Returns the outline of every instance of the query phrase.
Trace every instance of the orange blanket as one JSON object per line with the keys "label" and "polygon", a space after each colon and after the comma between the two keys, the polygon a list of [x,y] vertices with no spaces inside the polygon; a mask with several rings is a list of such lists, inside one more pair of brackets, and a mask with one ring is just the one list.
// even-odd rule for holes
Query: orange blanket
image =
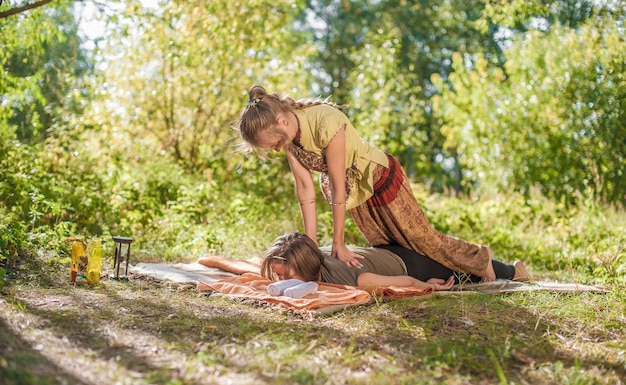
{"label": "orange blanket", "polygon": [[423,296],[431,294],[432,290],[427,288],[423,290],[411,288],[389,287],[376,287],[372,288],[356,287],[318,282],[319,287],[317,291],[302,298],[296,299],[283,296],[271,296],[267,290],[267,286],[273,282],[260,276],[260,260],[252,259],[247,261],[231,259],[219,256],[202,257],[197,262],[206,266],[220,269],[242,275],[209,283],[203,282],[198,282],[197,287],[199,291],[214,291],[232,297],[255,299],[278,305],[280,304],[294,310],[314,310],[341,305],[353,305],[369,303],[373,295],[385,298],[399,298],[413,296]]}
{"label": "orange blanket", "polygon": [[254,258],[247,260],[239,260],[218,256],[209,256],[205,257],[199,258],[198,263],[209,267],[222,269],[222,270],[237,274],[254,273],[260,276],[260,269],[262,262],[262,260],[258,258]]}
{"label": "orange blanket", "polygon": [[276,305],[280,304],[294,310],[316,310],[327,306],[340,305],[349,305],[364,304],[370,302],[371,296],[368,292],[347,286],[342,287],[335,285],[331,285],[320,283],[317,291],[304,297],[299,299],[282,296],[273,296],[268,293],[267,286],[273,282],[255,274],[249,273],[245,273],[240,276],[225,279],[211,283],[198,282],[198,291],[212,290],[232,297],[236,297],[260,300]]}

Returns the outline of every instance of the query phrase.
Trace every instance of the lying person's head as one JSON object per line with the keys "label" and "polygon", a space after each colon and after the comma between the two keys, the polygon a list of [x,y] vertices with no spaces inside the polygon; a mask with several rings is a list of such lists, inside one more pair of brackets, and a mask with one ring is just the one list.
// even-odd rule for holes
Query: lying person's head
{"label": "lying person's head", "polygon": [[294,278],[306,281],[319,281],[321,278],[321,270],[324,260],[324,254],[317,246],[314,241],[304,234],[294,232],[285,234],[276,238],[271,246],[265,255],[261,268],[261,274],[266,278],[272,280],[281,280]]}

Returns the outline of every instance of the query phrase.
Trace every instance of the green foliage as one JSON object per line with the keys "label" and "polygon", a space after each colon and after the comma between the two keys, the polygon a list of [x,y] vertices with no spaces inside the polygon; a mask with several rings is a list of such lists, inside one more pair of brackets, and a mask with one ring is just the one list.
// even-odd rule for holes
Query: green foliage
{"label": "green foliage", "polygon": [[[623,14],[591,11],[588,1],[446,1],[435,4],[423,1],[162,1],[153,9],[135,1],[99,4],[110,25],[93,52],[97,70],[88,64],[75,39],[76,25],[68,1],[56,1],[34,12],[0,20],[0,290],[7,294],[16,279],[43,286],[48,296],[55,281],[67,283],[68,236],[100,237],[111,246],[111,234],[134,237],[132,261],[192,261],[208,253],[243,259],[260,255],[277,235],[303,228],[289,168],[282,154],[263,161],[237,154],[231,126],[246,101],[245,89],[258,82],[271,90],[305,97],[312,91],[352,105],[348,112],[366,138],[400,157],[408,172],[423,183],[415,191],[436,230],[491,246],[500,261],[524,260],[535,277],[607,285],[610,293],[558,297],[561,306],[554,306],[554,294],[446,297],[432,302],[376,299],[374,306],[350,309],[313,322],[294,322],[293,315],[211,300],[210,310],[197,317],[198,295],[125,286],[87,289],[74,286],[70,303],[66,286],[57,291],[64,301],[46,303],[45,314],[25,310],[40,308],[38,294],[21,291],[0,323],[44,315],[59,330],[69,330],[68,339],[82,341],[71,354],[127,372],[132,368],[106,358],[117,352],[102,350],[101,338],[85,336],[84,330],[124,329],[139,339],[158,334],[190,360],[169,382],[199,382],[183,369],[204,364],[222,379],[231,367],[250,368],[265,380],[324,384],[329,378],[381,383],[515,381],[597,382],[597,372],[615,379],[624,366],[617,335],[622,335],[626,278],[624,191],[624,51]],[[33,371],[40,350],[22,350],[24,341],[0,327],[0,343],[12,347],[0,370],[10,381],[45,381]],[[323,245],[332,240],[332,218],[328,205],[318,198],[318,238]],[[131,289],[137,309],[109,321],[121,298],[126,298]],[[346,242],[365,244],[353,221],[347,220]],[[143,374],[149,383],[168,381],[169,370],[157,369]],[[310,28],[294,19],[314,15],[325,21]],[[430,192],[464,189],[467,200]],[[579,346],[586,356],[570,356],[570,346]],[[188,345],[200,330],[200,346]],[[532,359],[519,376],[525,354]],[[269,315],[278,322],[258,322]],[[12,369],[24,361],[26,370]]]}
{"label": "green foliage", "polygon": [[490,31],[477,28],[477,21],[485,4],[481,1],[462,1],[448,0],[434,5],[426,1],[392,1],[382,2],[360,1],[343,2],[323,1],[311,4],[313,14],[327,26],[323,33],[314,25],[319,52],[316,62],[323,68],[315,73],[320,75],[315,85],[341,103],[347,103],[355,107],[348,111],[363,136],[399,158],[411,177],[430,186],[437,191],[458,187],[458,170],[450,166],[450,156],[442,152],[444,138],[439,131],[439,122],[433,119],[430,99],[434,91],[429,77],[435,73],[445,76],[451,72],[451,55],[456,51],[483,52],[498,58],[500,49]]}
{"label": "green foliage", "polygon": [[27,235],[22,225],[19,221],[15,221],[13,217],[0,207],[0,291],[1,291],[8,274],[15,266],[18,257],[18,253],[24,248]]}
{"label": "green foliage", "polygon": [[[596,11],[595,2],[587,0],[578,1],[574,2],[566,0],[543,0],[537,1],[515,0],[499,1],[487,0],[483,14],[483,18],[479,21],[479,25],[486,28],[488,21],[506,28],[514,29],[520,31],[525,31],[532,28],[533,23],[540,19],[547,21],[550,24],[559,24],[568,26],[570,28],[575,28],[581,23],[593,16]],[[602,7],[602,4],[597,4],[598,7]],[[619,0],[616,4],[619,8]]]}
{"label": "green foliage", "polygon": [[593,198],[606,202],[624,204],[626,195],[625,170],[626,142],[618,139],[626,136],[622,104],[626,98],[623,75],[626,45],[619,21],[607,17],[598,24],[589,22],[579,30],[554,29],[548,33],[533,32],[518,40],[505,52],[507,59],[504,71],[489,65],[486,59],[478,58],[470,69],[467,58],[455,56],[455,73],[450,76],[451,90],[444,84],[441,78],[433,78],[442,94],[435,98],[436,111],[444,123],[442,131],[447,137],[446,146],[459,154],[466,183],[479,182],[481,186],[497,186],[502,189],[512,188],[528,194],[533,186],[540,186],[543,193],[567,204],[579,202],[580,194],[592,193]]}
{"label": "green foliage", "polygon": [[[269,6],[263,1],[198,1],[172,2],[162,0],[156,8],[144,7],[136,1],[128,1],[125,8],[109,20],[111,27],[99,50],[103,63],[116,61],[116,66],[105,66],[98,92],[101,96],[95,105],[91,118],[98,127],[100,122],[105,122],[104,130],[116,130],[124,126],[124,132],[156,143],[158,153],[162,152],[181,164],[187,173],[199,173],[209,170],[213,179],[227,180],[237,164],[230,161],[235,151],[231,126],[247,101],[246,91],[257,82],[276,92],[292,91],[305,84],[305,73],[302,69],[308,50],[299,33],[289,32],[296,4],[289,0],[278,1]],[[112,116],[106,105],[114,104],[117,108]]]}
{"label": "green foliage", "polygon": [[54,227],[65,221],[70,221],[89,233],[100,233],[107,214],[107,198],[99,170],[94,167],[92,155],[78,147],[69,153],[57,148],[40,145],[26,146],[15,140],[8,143],[5,147],[6,152],[0,155],[0,166],[4,170],[0,176],[0,193],[3,198],[1,206],[5,207],[20,221],[26,224],[31,231],[42,226]]}
{"label": "green foliage", "polygon": [[15,220],[11,215],[5,212],[2,212],[3,221],[0,224],[0,261],[6,262],[8,260],[16,258],[19,251],[24,247],[26,235],[27,235],[24,227],[20,222]]}
{"label": "green foliage", "polygon": [[474,242],[488,245],[493,249],[495,258],[507,262],[518,260],[527,261],[535,268],[547,271],[558,280],[562,280],[571,273],[577,281],[583,277],[599,284],[624,282],[626,237],[622,230],[625,224],[622,211],[597,205],[592,198],[583,199],[585,204],[579,207],[572,207],[546,198],[535,192],[528,197],[515,193],[499,195],[491,199],[482,199],[471,202],[453,198],[443,198],[438,195],[427,196],[419,189],[416,194],[422,197],[426,215],[437,230]]}
{"label": "green foliage", "polygon": [[[16,36],[18,26],[33,28],[32,20],[52,20],[72,32],[77,26],[61,3],[38,19],[1,20],[13,53],[2,56],[5,64],[17,57],[38,58],[28,65],[8,67],[12,72],[1,80],[3,101],[0,120],[0,208],[6,214],[2,229],[5,262],[9,243],[16,249],[49,250],[51,263],[62,263],[68,252],[63,237],[79,235],[109,239],[112,234],[134,237],[138,259],[191,260],[210,252],[239,257],[259,255],[278,234],[301,229],[302,224],[287,163],[281,154],[264,161],[239,155],[231,127],[246,99],[245,90],[258,81],[274,91],[289,91],[303,97],[305,83],[339,91],[335,101],[353,104],[349,111],[364,136],[401,158],[408,172],[429,187],[418,193],[436,229],[473,241],[490,244],[504,260],[523,259],[540,268],[577,270],[594,275],[598,281],[620,280],[624,262],[620,220],[598,201],[617,201],[622,191],[623,141],[619,141],[623,126],[621,72],[623,37],[615,20],[599,15],[575,30],[554,27],[547,33],[532,32],[512,39],[513,48],[502,51],[493,38],[502,9],[492,9],[480,18],[485,4],[448,1],[429,8],[422,2],[363,2],[337,3],[337,15],[316,10],[330,24],[325,47],[306,44],[312,31],[292,23],[306,13],[299,2],[283,1],[269,7],[263,2],[163,2],[155,9],[130,1],[108,19],[109,27],[93,52],[99,64],[92,77],[80,77],[87,67],[72,38],[55,34],[21,42]],[[34,105],[20,132],[13,119],[27,98],[9,99],[27,89],[39,103],[51,103],[47,117]],[[319,242],[328,243],[333,236],[329,206],[318,200]],[[429,191],[463,187],[469,196],[482,196],[472,202],[425,194]],[[359,230],[348,220],[345,239],[350,243],[365,244]],[[520,22],[545,13],[545,6],[515,13]],[[324,84],[307,72],[312,67],[332,75],[332,84]],[[536,184],[549,199],[535,193]],[[32,74],[20,78],[17,70]],[[317,57],[314,48],[324,48]],[[528,23],[515,28],[529,29]]]}
{"label": "green foliage", "polygon": [[[476,1],[472,2],[451,0],[433,4],[422,1],[392,1],[382,2],[360,1],[343,2],[327,1],[314,2],[305,17],[310,20],[313,14],[318,22],[311,25],[319,51],[316,61],[314,86],[339,101],[351,104],[357,110],[348,110],[364,136],[400,158],[410,176],[438,191],[470,192],[476,189],[475,182],[483,171],[468,167],[469,157],[486,151],[460,152],[446,137],[450,134],[439,130],[449,117],[441,120],[441,105],[433,105],[433,96],[437,91],[430,80],[446,82],[455,71],[464,71],[464,66],[471,66],[475,56],[484,57],[490,68],[503,69],[512,52],[502,53],[509,43],[509,37],[522,36],[527,30],[546,30],[563,25],[573,29],[585,24],[600,25],[605,17],[620,15],[620,1],[613,7],[586,1]],[[485,99],[475,98],[461,102],[462,107],[475,109],[473,103],[485,103]],[[452,58],[456,55],[464,59],[454,67]],[[466,116],[459,116],[459,122],[467,122]],[[498,83],[499,79],[495,77],[489,81]],[[545,46],[539,52],[550,51]],[[614,74],[623,72],[616,68]]]}
{"label": "green foliage", "polygon": [[80,41],[77,36],[77,25],[72,11],[66,0],[49,6],[31,10],[23,14],[0,19],[0,33],[3,37],[0,52],[0,95],[2,99],[0,106],[0,131],[6,130],[8,126],[17,133],[18,138],[24,141],[41,141],[50,135],[57,123],[64,118],[67,111],[81,112],[85,89],[82,85],[81,77],[91,68],[84,53],[80,48]]}

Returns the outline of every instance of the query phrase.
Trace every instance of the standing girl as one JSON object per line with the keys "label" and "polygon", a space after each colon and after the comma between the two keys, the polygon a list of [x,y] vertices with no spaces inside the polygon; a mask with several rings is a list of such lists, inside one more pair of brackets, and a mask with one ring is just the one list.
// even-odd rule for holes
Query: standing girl
{"label": "standing girl", "polygon": [[339,108],[345,108],[323,99],[307,100],[295,100],[288,96],[267,93],[262,86],[254,86],[249,92],[249,101],[241,113],[237,129],[243,141],[242,146],[248,153],[257,148],[284,151],[295,179],[296,193],[300,204],[305,233],[317,243],[317,227],[315,189],[311,171],[319,172],[322,192],[332,208],[333,232],[331,255],[349,266],[361,267],[359,260],[364,257],[349,250],[345,245],[344,232],[346,213],[350,215],[370,245],[399,245],[425,255],[451,269],[463,271],[482,277],[484,281],[493,281],[496,277],[491,261],[492,255],[490,248],[465,241],[436,231],[429,222],[413,193],[408,179],[398,160],[364,141],[346,116]]}

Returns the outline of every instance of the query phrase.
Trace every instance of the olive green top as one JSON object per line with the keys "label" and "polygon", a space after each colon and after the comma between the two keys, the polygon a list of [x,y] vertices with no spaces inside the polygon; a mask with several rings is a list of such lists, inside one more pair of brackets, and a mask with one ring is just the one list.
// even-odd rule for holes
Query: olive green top
{"label": "olive green top", "polygon": [[348,246],[350,250],[366,258],[359,259],[363,266],[361,268],[349,267],[343,262],[333,257],[330,257],[331,246],[320,247],[326,256],[322,270],[322,276],[321,281],[330,283],[354,286],[358,286],[358,278],[360,274],[368,272],[386,276],[404,276],[408,275],[406,267],[403,261],[394,253],[386,249],[367,247]]}
{"label": "olive green top", "polygon": [[345,126],[346,156],[346,167],[349,186],[349,194],[346,205],[348,209],[356,207],[363,203],[373,195],[373,163],[379,164],[388,167],[388,160],[386,154],[361,138],[355,128],[344,113],[338,109],[331,106],[322,104],[294,111],[298,119],[300,127],[300,143],[303,149],[314,154],[321,156],[325,165],[325,159],[324,150],[338,132],[340,128]]}

